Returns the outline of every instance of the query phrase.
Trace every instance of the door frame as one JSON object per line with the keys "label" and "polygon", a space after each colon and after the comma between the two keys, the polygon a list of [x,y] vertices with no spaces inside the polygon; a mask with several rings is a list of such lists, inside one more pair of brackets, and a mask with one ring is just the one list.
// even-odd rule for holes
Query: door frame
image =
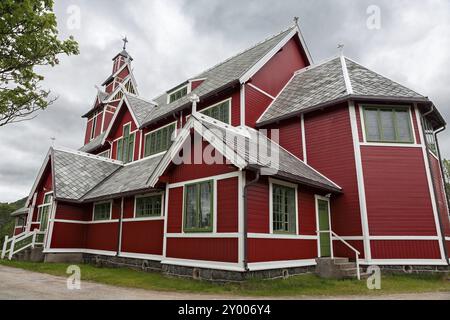
{"label": "door frame", "polygon": [[334,257],[333,244],[333,236],[331,232],[332,231],[331,216],[331,209],[330,198],[318,195],[315,195],[315,210],[316,214],[317,244],[318,255],[319,259],[321,256],[321,252],[320,237],[321,233],[319,233],[320,229],[319,220],[319,208],[318,201],[320,200],[324,201],[328,203],[328,216],[329,220],[330,238],[330,249],[331,257]]}

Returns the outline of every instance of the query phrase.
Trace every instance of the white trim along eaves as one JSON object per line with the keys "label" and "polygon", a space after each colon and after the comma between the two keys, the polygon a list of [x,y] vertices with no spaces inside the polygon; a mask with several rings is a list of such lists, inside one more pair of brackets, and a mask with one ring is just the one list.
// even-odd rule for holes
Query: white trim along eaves
{"label": "white trim along eaves", "polygon": [[30,201],[35,193],[38,185],[41,179],[49,161],[54,149],[51,147],[48,151],[44,159],[44,161],[39,171],[32,188],[26,202],[26,206],[29,206],[30,202]]}

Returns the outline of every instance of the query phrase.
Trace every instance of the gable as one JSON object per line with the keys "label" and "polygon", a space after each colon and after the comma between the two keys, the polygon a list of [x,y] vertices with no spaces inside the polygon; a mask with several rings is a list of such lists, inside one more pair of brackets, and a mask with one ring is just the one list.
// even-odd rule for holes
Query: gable
{"label": "gable", "polygon": [[121,137],[123,132],[123,126],[130,122],[131,126],[131,132],[138,130],[138,125],[135,120],[126,102],[124,100],[116,111],[116,113],[111,121],[110,126],[108,129],[107,134],[105,140],[113,141]]}

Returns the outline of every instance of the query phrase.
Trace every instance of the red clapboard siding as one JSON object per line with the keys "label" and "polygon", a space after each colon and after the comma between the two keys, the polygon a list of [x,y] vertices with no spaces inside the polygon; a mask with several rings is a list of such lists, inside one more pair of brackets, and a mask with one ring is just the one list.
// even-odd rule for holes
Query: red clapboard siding
{"label": "red clapboard siding", "polygon": [[274,56],[252,77],[251,82],[253,84],[272,95],[272,96],[276,96],[290,79],[296,71],[303,68],[307,65],[306,61],[303,57],[302,52],[303,51],[297,39],[294,37],[286,43],[282,49]]}
{"label": "red clapboard siding", "polygon": [[315,197],[314,193],[310,192],[306,190],[303,190],[302,186],[299,186],[298,197],[299,224],[300,235],[316,235],[316,229],[317,231],[316,222],[316,218]]}
{"label": "red clapboard siding", "polygon": [[125,103],[124,103],[121,108],[120,112],[115,121],[113,125],[113,127],[108,137],[109,140],[114,140],[119,138],[123,136],[123,126],[128,123],[131,122],[131,132],[136,131],[137,127],[129,110]]}
{"label": "red clapboard siding", "polygon": [[437,240],[433,241],[407,240],[409,241],[395,240],[396,241],[388,240],[375,240],[370,241],[372,257],[374,259],[440,259],[439,243]]}
{"label": "red clapboard siding", "polygon": [[230,179],[221,180],[217,181],[217,232],[221,233],[234,232],[238,232],[238,178],[234,178]]}
{"label": "red clapboard siding", "polygon": [[203,80],[200,80],[196,81],[192,81],[191,84],[191,90],[194,90],[198,87],[205,81]]}
{"label": "red clapboard siding", "polygon": [[245,85],[245,100],[246,98],[245,111],[246,112],[245,119],[246,125],[251,127],[255,127],[257,121],[270,104],[274,100],[267,96],[248,85]]}
{"label": "red clapboard siding", "polygon": [[134,197],[126,197],[124,200],[124,216],[123,214],[124,219],[134,218]]}
{"label": "red clapboard siding", "polygon": [[415,136],[416,137],[416,141],[419,145],[421,142],[420,136],[418,123],[415,111],[413,110],[415,109],[410,109],[413,111],[411,112],[412,116],[413,124]]}
{"label": "red clapboard siding", "polygon": [[[253,185],[248,188],[248,198],[247,203],[248,209],[247,213],[248,217],[248,233],[269,233],[270,230],[269,227],[270,222],[269,217],[269,187],[268,183],[267,178],[262,178],[258,183]],[[250,181],[254,179],[253,175],[247,174],[247,181]]]}
{"label": "red clapboard siding", "polygon": [[90,224],[87,226],[86,241],[86,248],[96,250],[117,251],[118,245],[118,222],[108,223]]}
{"label": "red clapboard siding", "polygon": [[361,146],[361,151],[364,175],[369,227],[371,235],[424,235],[436,235],[436,229],[427,179],[425,171],[422,149],[418,148]]}
{"label": "red clapboard siding", "polygon": [[87,124],[86,128],[85,141],[84,143],[86,144],[90,142],[90,138],[92,130],[92,123],[93,123],[92,121],[88,121]]}
{"label": "red clapboard siding", "polygon": [[62,202],[58,202],[55,214],[56,219],[69,220],[84,221],[88,221],[92,220],[92,204],[71,204]]}
{"label": "red clapboard siding", "polygon": [[362,234],[357,183],[355,159],[353,142],[349,112],[348,106],[344,104],[331,107],[327,110],[305,115],[306,144],[308,164],[329,178],[343,188],[343,194],[333,197],[331,204],[332,227],[335,232],[342,236],[354,236]]}
{"label": "red clapboard siding", "polygon": [[250,238],[248,241],[248,256],[249,262],[281,261],[288,260],[315,259],[317,256],[317,240],[299,240],[277,239],[256,239]]}
{"label": "red clapboard siding", "polygon": [[[352,250],[342,242],[338,240],[334,241],[333,242],[333,248],[334,256],[341,257],[347,257],[353,260],[355,260],[356,256],[355,257],[355,252]],[[361,259],[364,258],[364,244],[362,240],[346,240],[350,245],[360,252],[359,258]]]}
{"label": "red clapboard siding", "polygon": [[183,199],[183,187],[178,188],[174,188],[169,190],[168,208],[168,214],[167,233],[182,233]]}
{"label": "red clapboard siding", "polygon": [[450,241],[446,241],[446,244],[447,252],[450,252]]}
{"label": "red clapboard siding", "polygon": [[78,249],[82,249],[86,247],[86,237],[87,225],[83,224],[65,223],[55,222],[53,226],[52,237],[50,247],[53,249],[67,248]]}
{"label": "red clapboard siding", "polygon": [[359,106],[355,108],[356,117],[357,121],[358,134],[359,140],[360,142],[364,142],[362,127],[364,125],[362,122],[362,118],[361,114],[363,111],[363,109]]}
{"label": "red clapboard siding", "polygon": [[[203,156],[200,164],[195,164],[193,152],[194,148],[194,139],[198,138],[192,138],[190,148],[185,148],[184,151],[188,154],[185,154],[186,159],[190,159],[191,164],[185,163],[176,166],[172,165],[168,170],[170,178],[170,183],[175,183],[204,178],[227,173],[235,172],[238,169],[232,165],[226,164],[227,160],[215,149],[211,149],[209,143],[203,141],[203,154],[209,154],[207,150],[205,153],[205,147],[213,151],[214,159],[222,158],[219,163],[207,164],[204,161]],[[185,142],[189,144],[189,141]]]}
{"label": "red clapboard siding", "polygon": [[100,112],[96,117],[97,119],[95,131],[95,137],[96,137],[101,134],[102,125],[103,117],[103,112]]}
{"label": "red clapboard siding", "polygon": [[435,187],[438,204],[439,213],[441,218],[441,222],[443,225],[445,234],[448,238],[450,235],[450,219],[447,204],[446,196],[444,187],[440,164],[439,160],[430,154],[429,156],[432,176],[433,176],[433,182]]}
{"label": "red clapboard siding", "polygon": [[238,239],[232,238],[169,238],[167,241],[167,247],[166,251],[167,257],[174,258],[196,260],[230,262],[238,262]]}
{"label": "red clapboard siding", "polygon": [[164,220],[158,220],[156,221],[123,222],[122,233],[122,246],[121,248],[122,252],[145,254],[162,255],[163,239]]}
{"label": "red clapboard siding", "polygon": [[284,148],[288,151],[293,154],[300,159],[303,160],[302,132],[301,125],[301,121],[299,117],[295,117],[285,121],[280,122],[280,123],[269,128],[268,136],[277,142],[274,136],[275,131],[273,130],[278,130],[279,139],[278,143]]}

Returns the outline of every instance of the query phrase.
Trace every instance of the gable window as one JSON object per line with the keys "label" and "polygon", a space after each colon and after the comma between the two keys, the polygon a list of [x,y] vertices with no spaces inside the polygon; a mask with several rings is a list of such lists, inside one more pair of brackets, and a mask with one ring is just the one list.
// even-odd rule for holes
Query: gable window
{"label": "gable window", "polygon": [[122,161],[125,163],[132,162],[134,158],[134,149],[135,137],[135,133],[130,133],[131,129],[131,124],[126,124],[123,128],[123,134],[122,138],[119,139],[117,143],[117,160]]}
{"label": "gable window", "polygon": [[53,198],[51,191],[50,193],[46,193],[44,196],[43,203],[42,205],[38,206],[38,220],[40,223],[40,231],[44,231],[47,230],[48,224],[49,216],[51,209]]}
{"label": "gable window", "polygon": [[157,217],[161,216],[162,208],[162,194],[156,194],[158,195],[141,196],[135,198],[135,218],[153,217]]}
{"label": "gable window", "polygon": [[208,116],[225,123],[230,123],[230,114],[231,100],[229,99],[225,101],[224,101],[200,111],[202,113]]}
{"label": "gable window", "polygon": [[410,108],[394,107],[364,107],[364,115],[366,138],[368,142],[404,143],[414,143],[413,133],[411,123]]}
{"label": "gable window", "polygon": [[92,119],[92,124],[91,129],[90,140],[93,140],[95,138],[95,134],[97,125],[97,114],[94,114],[93,118]]}
{"label": "gable window", "polygon": [[144,156],[146,157],[163,152],[169,149],[172,143],[172,138],[176,129],[176,122],[169,125],[149,133],[145,137]]}
{"label": "gable window", "polygon": [[168,102],[171,103],[176,101],[180,99],[188,94],[188,87],[187,85],[169,94],[169,97]]}
{"label": "gable window", "polygon": [[434,130],[431,123],[428,119],[424,118],[423,119],[423,123],[424,127],[425,135],[426,142],[429,149],[433,154],[437,155],[437,146],[436,139],[435,135]]}
{"label": "gable window", "polygon": [[297,215],[296,192],[296,188],[284,185],[273,183],[271,188],[272,192],[271,196],[272,208],[272,227],[273,233],[280,234],[297,234]]}
{"label": "gable window", "polygon": [[213,232],[213,181],[206,181],[204,182],[186,185],[184,189],[185,194],[184,197],[184,232]]}
{"label": "gable window", "polygon": [[110,220],[111,218],[111,202],[106,202],[102,203],[98,203],[94,204],[93,213],[93,220],[96,221],[101,221]]}

